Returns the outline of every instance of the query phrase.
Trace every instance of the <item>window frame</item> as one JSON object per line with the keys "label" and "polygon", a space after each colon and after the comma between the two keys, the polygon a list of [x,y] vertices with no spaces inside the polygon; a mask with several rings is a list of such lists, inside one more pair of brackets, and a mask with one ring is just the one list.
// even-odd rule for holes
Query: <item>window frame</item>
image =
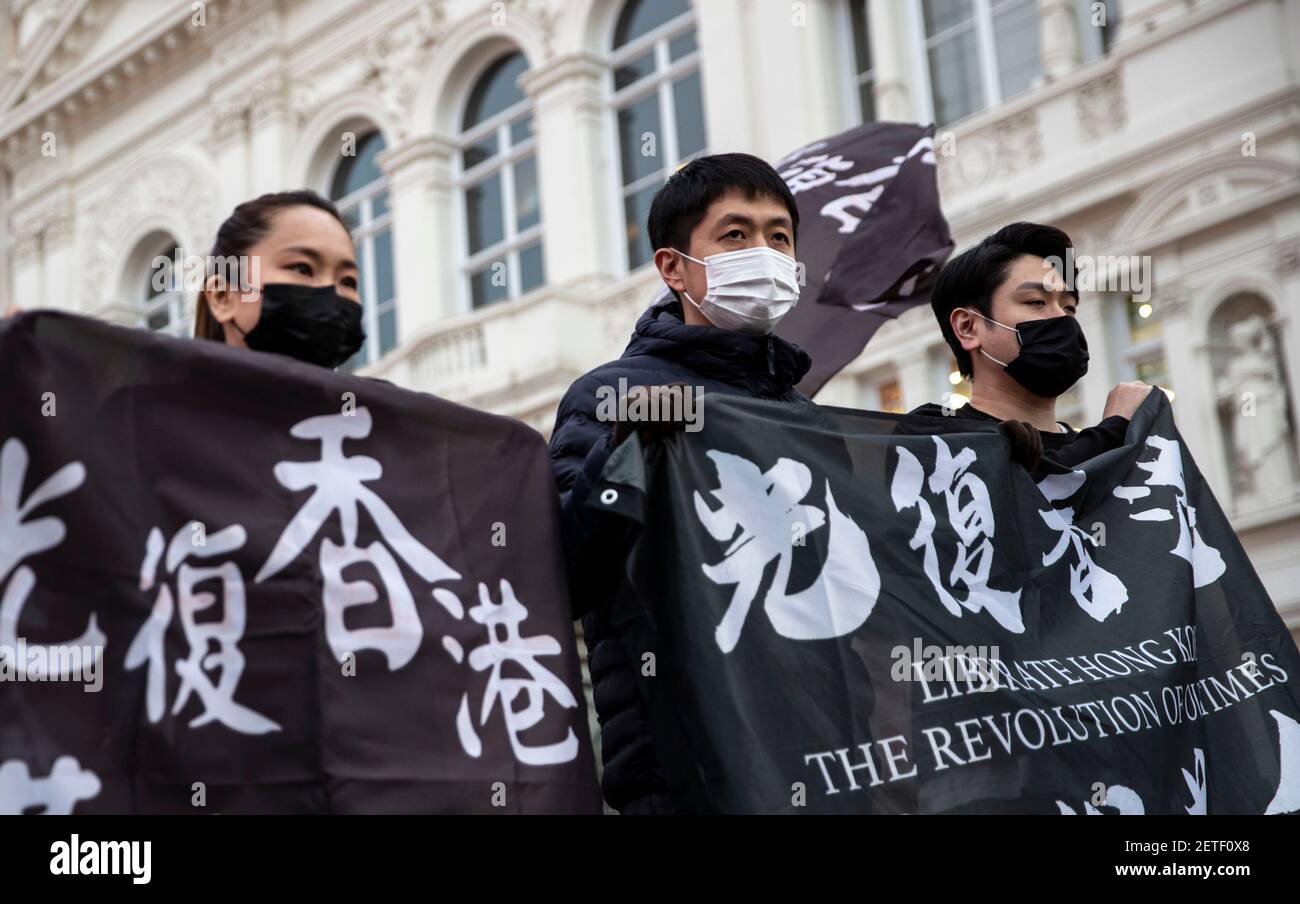
{"label": "window frame", "polygon": [[[656,184],[662,185],[676,169],[693,159],[709,154],[708,125],[703,86],[703,73],[698,42],[698,21],[693,8],[618,47],[613,47],[617,22],[626,6],[626,2],[616,6],[612,12],[605,72],[607,105],[615,164],[613,175],[616,187],[617,216],[622,236],[627,234],[627,199]],[[622,166],[623,149],[618,124],[619,112],[652,94],[656,94],[661,133],[656,155],[662,163],[656,170],[624,185]],[[701,87],[701,114],[705,128],[705,146],[685,157],[679,156],[676,109],[676,102],[672,95],[674,82],[691,74],[698,74]],[[651,73],[620,89],[615,87],[615,72],[622,67],[648,52],[653,51],[655,67]],[[675,61],[670,58],[671,41],[689,32],[695,33],[696,47]],[[618,243],[624,273],[630,273],[653,263],[653,257],[633,266],[626,238]]]}
{"label": "window frame", "polygon": [[[849,104],[853,121],[859,124],[881,121],[875,108],[876,56],[870,45],[873,31],[871,22],[872,0],[847,0],[838,6],[838,23],[841,36],[841,51],[844,55],[845,65],[852,88]],[[857,72],[857,43],[860,39],[865,41],[872,66],[864,72]],[[861,98],[862,88],[870,83],[873,97],[873,118],[867,119],[862,108]],[[855,28],[852,8],[858,5],[863,8],[863,20],[866,25],[866,33],[860,35]]]}
{"label": "window frame", "polygon": [[[1139,366],[1155,362],[1161,362],[1165,373],[1169,374],[1169,358],[1165,342],[1163,318],[1157,321],[1159,328],[1159,336],[1134,342],[1129,327],[1127,305],[1135,304],[1130,293],[1108,293],[1110,302],[1109,327],[1114,353],[1112,357],[1123,381],[1136,380]],[[1153,315],[1160,307],[1152,301],[1148,301],[1152,305]]]}
{"label": "window frame", "polygon": [[[545,218],[540,195],[541,173],[536,130],[536,110],[531,98],[525,98],[467,129],[459,131],[455,139],[456,154],[455,185],[458,200],[461,242],[461,261],[458,290],[463,311],[471,312],[514,301],[546,285],[545,269],[541,285],[524,290],[520,260],[521,251],[536,243],[541,246],[544,267]],[[501,181],[501,202],[503,221],[503,239],[471,254],[468,190],[489,180],[499,173]],[[538,184],[538,222],[521,231],[518,227],[515,172],[517,165],[531,154]],[[502,259],[506,265],[506,297],[475,307],[473,295],[473,276],[486,263]],[[467,169],[464,165],[464,152],[489,136],[495,136],[497,153]],[[514,54],[525,55],[517,49],[492,59],[470,84],[461,107],[460,121],[463,125],[465,109],[476,88],[497,64]],[[514,144],[511,134],[512,124],[526,117],[532,120],[527,138]]]}
{"label": "window frame", "polygon": [[[994,22],[995,15],[1005,9],[1026,0],[971,0],[972,18],[955,26],[951,26],[933,35],[926,35],[923,5],[922,1],[906,5],[909,26],[914,35],[922,95],[924,118],[935,122],[938,127],[949,127],[969,117],[998,106],[1010,99],[1003,96]],[[936,120],[930,52],[936,46],[964,31],[974,30],[982,102],[973,109],[956,118],[941,123]],[[1039,53],[1039,78],[1042,74],[1040,42]]]}
{"label": "window frame", "polygon": [[[358,225],[349,231],[357,252],[363,324],[368,340],[359,353],[353,369],[361,369],[377,363],[401,346],[400,333],[396,323],[398,298],[391,198],[387,177],[381,172],[380,177],[347,195],[333,199],[333,184],[344,166],[355,165],[357,157],[343,159],[329,174],[328,194],[346,223],[349,213],[356,209]],[[389,235],[389,259],[393,288],[393,298],[383,302],[378,301],[377,261],[376,239],[385,229]],[[381,347],[380,321],[382,314],[391,310],[394,316],[395,332],[393,346],[387,350]],[[381,154],[389,148],[380,128],[375,128],[358,137],[358,145],[376,135],[384,144]],[[379,194],[389,194],[384,213],[377,216],[373,213],[375,200]]]}
{"label": "window frame", "polygon": [[[175,256],[179,243],[169,235],[154,246],[159,250],[144,256],[144,272],[143,291],[137,296],[136,303],[140,312],[139,325],[152,332],[183,338],[186,334],[187,320],[185,313],[185,292],[183,287],[184,273],[177,273],[175,269]],[[155,272],[154,261],[165,254],[172,262],[169,270],[173,288],[166,289],[156,294],[152,294],[152,283]],[[157,328],[150,326],[151,317],[165,310],[168,314],[168,322],[165,327]],[[182,282],[182,288],[178,290],[174,288],[178,279]]]}

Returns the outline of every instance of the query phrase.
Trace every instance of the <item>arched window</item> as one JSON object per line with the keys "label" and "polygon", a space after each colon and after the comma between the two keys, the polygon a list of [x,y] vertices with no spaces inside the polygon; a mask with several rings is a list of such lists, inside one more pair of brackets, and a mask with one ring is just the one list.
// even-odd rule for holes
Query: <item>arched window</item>
{"label": "arched window", "polygon": [[543,238],[531,104],[518,86],[518,79],[528,68],[523,54],[514,52],[494,62],[474,85],[465,108],[460,140],[467,260],[464,271],[473,308],[518,297],[541,285],[545,279],[542,243]]}
{"label": "arched window", "polygon": [[635,268],[651,260],[653,253],[645,225],[652,199],[665,180],[681,164],[705,151],[707,143],[694,18],[688,0],[627,0],[615,25],[612,55],[612,101],[616,116],[621,168],[621,180],[629,268]]}
{"label": "arched window", "polygon": [[343,367],[347,370],[353,370],[376,361],[396,346],[398,338],[390,208],[387,186],[376,157],[385,149],[384,137],[376,130],[358,137],[354,155],[345,156],[335,172],[330,187],[330,195],[347,224],[356,247],[363,307],[363,322],[367,336],[365,345]]}
{"label": "arched window", "polygon": [[137,301],[141,309],[140,324],[150,330],[177,336],[185,336],[186,326],[184,295],[184,266],[176,267],[177,242],[169,236],[155,237],[141,244],[132,272],[137,274]]}

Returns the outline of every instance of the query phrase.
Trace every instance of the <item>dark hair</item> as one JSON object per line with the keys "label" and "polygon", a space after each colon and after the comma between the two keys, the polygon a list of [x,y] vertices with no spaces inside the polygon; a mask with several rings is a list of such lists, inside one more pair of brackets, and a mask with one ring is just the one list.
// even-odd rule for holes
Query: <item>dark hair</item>
{"label": "dark hair", "polygon": [[793,228],[792,243],[797,237],[799,215],[794,196],[775,169],[760,158],[745,153],[729,153],[701,157],[691,161],[673,174],[655,196],[649,212],[647,227],[652,250],[672,247],[686,252],[692,232],[705,216],[710,205],[728,192],[738,190],[749,200],[765,197],[780,201],[788,208]]}
{"label": "dark hair", "polygon": [[[299,206],[310,206],[331,214],[346,230],[347,226],[334,204],[314,191],[300,190],[266,194],[238,205],[218,229],[205,273],[205,278],[214,272],[219,258],[232,258],[244,255],[270,231],[274,215],[282,210]],[[223,326],[213,317],[201,289],[196,303],[194,337],[225,342]]]}
{"label": "dark hair", "polygon": [[[992,316],[992,295],[1006,278],[1009,267],[1022,256],[1031,255],[1046,259],[1055,258],[1064,266],[1067,258],[1067,249],[1073,247],[1068,234],[1054,227],[1025,222],[1017,222],[1004,227],[947,262],[938,275],[931,291],[931,304],[942,333],[953,352],[959,371],[966,377],[972,376],[972,362],[970,354],[962,348],[950,325],[950,313],[958,307],[972,307],[985,316]],[[1069,286],[1074,287],[1073,274],[1061,273],[1062,277],[1069,279]],[[1070,291],[1077,299],[1077,292],[1072,287]]]}

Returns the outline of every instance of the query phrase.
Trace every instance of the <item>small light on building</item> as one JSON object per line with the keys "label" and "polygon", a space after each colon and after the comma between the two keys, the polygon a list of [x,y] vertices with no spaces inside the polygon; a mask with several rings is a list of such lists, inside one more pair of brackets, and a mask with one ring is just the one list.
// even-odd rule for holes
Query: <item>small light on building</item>
{"label": "small light on building", "polygon": [[1137,314],[1138,312],[1139,317],[1144,319],[1149,318],[1153,310],[1151,304],[1147,303],[1143,303],[1138,309]]}
{"label": "small light on building", "polygon": [[955,370],[950,373],[948,378],[951,385],[959,385],[962,381],[962,376],[960,372]]}

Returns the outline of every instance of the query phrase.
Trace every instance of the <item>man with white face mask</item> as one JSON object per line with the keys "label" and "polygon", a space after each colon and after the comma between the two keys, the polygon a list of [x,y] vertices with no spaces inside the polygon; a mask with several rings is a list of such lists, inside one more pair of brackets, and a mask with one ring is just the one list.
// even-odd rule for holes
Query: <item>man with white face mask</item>
{"label": "man with white face mask", "polygon": [[[799,300],[795,252],[798,213],[794,197],[776,171],[765,162],[748,154],[723,154],[695,159],[673,175],[655,197],[648,218],[648,233],[664,288],[641,316],[623,356],[588,373],[573,383],[560,405],[550,445],[561,503],[575,617],[582,617],[602,738],[603,792],[609,805],[627,814],[672,812],[636,685],[635,664],[626,660],[606,611],[618,587],[631,538],[622,519],[602,517],[585,506],[591,487],[615,446],[635,429],[645,437],[684,427],[682,418],[634,423],[616,421],[603,401],[629,390],[657,399],[651,412],[671,393],[726,393],[812,405],[795,387],[812,364],[807,352],[772,334],[777,324]],[[691,406],[679,406],[673,414],[686,415]]]}

